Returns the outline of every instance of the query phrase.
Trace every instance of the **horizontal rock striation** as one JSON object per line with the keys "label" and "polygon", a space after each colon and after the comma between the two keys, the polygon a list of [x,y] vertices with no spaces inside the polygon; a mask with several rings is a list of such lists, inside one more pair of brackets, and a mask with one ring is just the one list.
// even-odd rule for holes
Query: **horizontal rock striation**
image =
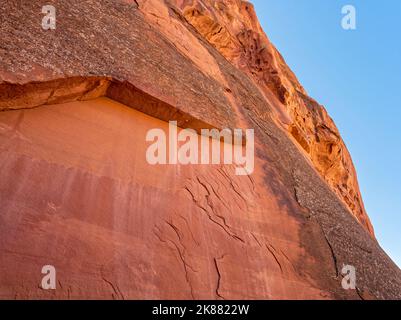
{"label": "horizontal rock striation", "polygon": [[[358,216],[355,197],[361,201],[352,165],[338,133],[325,111],[308,97],[284,62],[263,35],[249,2],[216,1],[108,0],[69,1],[53,0],[57,10],[57,30],[42,30],[41,1],[18,2],[6,0],[0,8],[0,167],[0,298],[35,299],[394,299],[401,299],[401,272],[373,238],[364,215]],[[255,129],[255,170],[251,176],[236,176],[231,165],[194,165],[152,166],[146,162],[146,132],[153,128],[166,129],[168,120],[179,120],[181,127],[250,128]],[[57,270],[57,290],[41,289],[41,267],[52,264]],[[343,264],[356,267],[357,286],[356,290],[344,290],[341,285]],[[231,23],[210,29],[211,20],[222,25],[226,18]],[[345,182],[343,194],[333,185]],[[262,69],[256,69],[260,50]]]}
{"label": "horizontal rock striation", "polygon": [[300,146],[308,155],[315,167],[333,190],[348,207],[360,223],[374,236],[374,231],[364,207],[358,184],[356,172],[349,153],[334,123],[322,106],[308,96],[280,54],[270,42],[259,24],[253,5],[247,1],[237,0],[222,1],[218,0],[204,1],[200,0],[172,1],[179,6],[187,21],[192,25],[225,57],[236,66],[247,73],[262,90],[272,92],[277,99],[278,108],[285,113],[286,117],[277,117]]}

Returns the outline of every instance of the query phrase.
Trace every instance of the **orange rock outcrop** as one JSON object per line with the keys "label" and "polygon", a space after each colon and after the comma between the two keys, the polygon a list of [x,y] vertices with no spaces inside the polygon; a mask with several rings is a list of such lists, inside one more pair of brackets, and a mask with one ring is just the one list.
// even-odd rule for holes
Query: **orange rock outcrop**
{"label": "orange rock outcrop", "polygon": [[307,94],[276,48],[271,43],[261,27],[253,6],[249,1],[237,0],[213,0],[209,1],[195,0],[178,0],[173,2],[181,9],[185,19],[226,58],[236,66],[247,73],[267,96],[272,92],[275,97],[279,115],[278,119],[307,154],[318,171],[363,226],[374,236],[373,228],[364,207],[358,184],[356,172],[349,153],[334,123],[324,108],[311,98]]}
{"label": "orange rock outcrop", "polygon": [[[351,159],[334,124],[323,108],[310,98],[262,31],[251,4],[244,1],[114,0],[49,0],[57,9],[57,30],[42,30],[41,0],[27,2],[5,1],[0,9],[0,298],[27,299],[383,299],[401,299],[401,272],[376,241],[361,199]],[[255,170],[251,176],[237,176],[232,165],[151,165],[146,160],[146,133],[153,128],[166,129],[169,120],[176,120],[181,128],[226,128],[255,129]],[[55,291],[41,288],[42,267],[52,264],[57,269],[57,285]],[[355,266],[357,273],[357,286],[354,291],[342,288],[343,265]]]}

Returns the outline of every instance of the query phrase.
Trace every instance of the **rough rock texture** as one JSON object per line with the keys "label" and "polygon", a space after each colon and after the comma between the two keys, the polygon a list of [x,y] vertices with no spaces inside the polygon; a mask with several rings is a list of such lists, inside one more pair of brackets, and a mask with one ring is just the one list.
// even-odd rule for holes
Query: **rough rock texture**
{"label": "rough rock texture", "polygon": [[[401,272],[376,242],[361,200],[352,163],[337,130],[323,108],[309,98],[258,26],[251,4],[238,1],[198,1],[126,0],[48,1],[57,8],[57,30],[46,31],[41,28],[41,1],[6,1],[0,6],[0,232],[0,298],[77,298],[130,299],[134,298],[227,299],[305,298],[314,299],[401,299]],[[200,166],[196,165],[151,166],[145,161],[146,133],[151,128],[167,128],[166,120],[177,120],[183,128],[255,128],[255,172],[250,176],[236,176],[231,165]],[[42,265],[54,265],[57,270],[57,290],[40,289]],[[343,264],[356,266],[357,290],[344,290],[341,285]]]}
{"label": "rough rock texture", "polygon": [[[286,128],[308,155],[318,171],[344,202],[362,225],[374,236],[374,231],[364,207],[358,184],[357,177],[350,155],[334,123],[322,106],[308,96],[277,50],[270,42],[259,24],[253,5],[247,1],[237,0],[214,0],[210,1],[194,0],[177,0],[173,2],[179,6],[188,22],[192,25],[212,44],[218,49],[221,54],[239,68],[249,74],[262,91],[268,91],[274,94],[278,101],[280,112],[279,120]],[[282,112],[286,113],[283,118]]]}

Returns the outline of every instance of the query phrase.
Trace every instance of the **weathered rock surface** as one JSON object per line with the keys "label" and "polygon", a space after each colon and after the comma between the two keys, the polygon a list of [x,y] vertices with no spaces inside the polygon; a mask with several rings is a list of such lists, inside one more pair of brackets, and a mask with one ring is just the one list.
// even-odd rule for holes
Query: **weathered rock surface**
{"label": "weathered rock surface", "polygon": [[[260,28],[251,5],[243,1],[143,1],[74,0],[70,1],[50,1],[57,9],[57,29],[52,31],[41,29],[41,1],[5,1],[0,8],[1,25],[0,62],[0,298],[113,298],[246,299],[287,298],[304,299],[380,299],[401,298],[401,272],[376,242],[361,199],[351,159],[333,123],[323,108],[310,99]],[[201,165],[150,166],[146,161],[146,132],[152,128],[167,128],[167,120],[177,120],[182,128],[255,128],[255,172],[250,176],[236,176],[231,165]],[[356,266],[358,290],[344,290],[341,286],[341,269],[344,264]],[[57,268],[57,290],[40,289],[42,266],[49,264]]]}
{"label": "weathered rock surface", "polygon": [[[277,50],[270,42],[259,24],[253,5],[247,1],[237,0],[212,0],[207,2],[200,0],[178,0],[174,2],[179,6],[188,22],[192,24],[206,39],[218,49],[220,53],[236,66],[250,75],[259,88],[267,94],[273,93],[277,100],[278,107],[280,111],[278,119],[286,128],[308,155],[317,170],[344,202],[362,225],[374,236],[374,231],[364,207],[358,184],[357,177],[350,155],[334,123],[322,106],[308,96]],[[283,111],[286,117],[282,116]]]}

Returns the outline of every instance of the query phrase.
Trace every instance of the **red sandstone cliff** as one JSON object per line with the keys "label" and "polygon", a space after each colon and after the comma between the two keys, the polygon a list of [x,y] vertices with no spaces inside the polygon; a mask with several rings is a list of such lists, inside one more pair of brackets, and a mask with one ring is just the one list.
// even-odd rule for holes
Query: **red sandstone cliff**
{"label": "red sandstone cliff", "polygon": [[178,0],[173,2],[181,9],[184,16],[221,54],[236,66],[247,73],[266,95],[273,94],[277,100],[275,104],[278,109],[278,119],[307,154],[318,171],[336,193],[344,202],[362,225],[374,236],[373,228],[364,207],[358,184],[356,173],[349,153],[334,123],[322,106],[308,96],[296,77],[288,67],[280,54],[270,42],[260,26],[253,6],[249,1],[215,0],[210,1],[196,0]]}
{"label": "red sandstone cliff", "polygon": [[[245,1],[190,1],[134,0],[62,1],[50,1],[57,9],[57,29],[44,31],[41,27],[41,3],[7,1],[1,6],[0,89],[0,298],[116,298],[249,299],[283,298],[309,299],[378,299],[401,298],[401,272],[377,244],[361,198],[351,158],[333,122],[322,107],[310,98],[261,29],[252,5]],[[250,176],[236,176],[232,166],[151,166],[144,160],[146,131],[154,127],[165,128],[168,120],[176,120],[183,128],[255,128],[255,172]],[[41,268],[49,263],[57,268],[57,290],[48,291],[40,289]],[[341,269],[344,264],[356,266],[357,290],[344,290],[341,286]]]}

